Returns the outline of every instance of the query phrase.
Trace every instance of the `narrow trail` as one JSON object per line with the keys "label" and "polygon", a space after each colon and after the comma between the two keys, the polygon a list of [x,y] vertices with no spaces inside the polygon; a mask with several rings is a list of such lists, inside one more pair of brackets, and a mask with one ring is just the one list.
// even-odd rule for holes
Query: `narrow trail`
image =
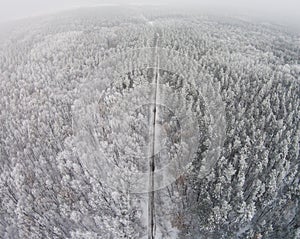
{"label": "narrow trail", "polygon": [[155,237],[155,189],[154,181],[155,165],[156,140],[157,134],[157,127],[156,122],[158,117],[158,113],[159,95],[159,77],[160,79],[159,70],[159,64],[158,43],[160,35],[157,33],[155,34],[154,43],[155,45],[153,55],[154,62],[153,75],[153,84],[155,87],[153,94],[154,99],[153,100],[154,104],[153,109],[151,112],[152,116],[152,127],[150,127],[150,135],[152,135],[151,145],[150,150],[151,150],[150,154],[149,167],[149,184],[148,189],[149,193],[148,198],[148,239],[154,239]]}

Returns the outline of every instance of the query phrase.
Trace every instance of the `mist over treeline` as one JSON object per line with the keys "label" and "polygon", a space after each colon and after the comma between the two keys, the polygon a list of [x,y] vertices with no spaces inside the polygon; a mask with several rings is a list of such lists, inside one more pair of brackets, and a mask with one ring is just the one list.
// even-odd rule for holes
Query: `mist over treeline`
{"label": "mist over treeline", "polygon": [[112,6],[131,7],[139,7],[148,5],[155,6],[164,6],[170,9],[191,10],[218,14],[233,15],[243,15],[263,21],[269,21],[273,23],[285,25],[300,32],[300,15],[298,12],[300,5],[299,1],[295,0],[274,0],[276,1],[268,0],[251,0],[200,0],[199,1],[193,0],[164,0],[160,1],[156,0],[115,0],[111,1],[103,0],[56,0],[50,1],[28,0],[14,0],[10,1],[6,0],[0,0],[0,22],[6,22],[12,20],[20,19],[29,17],[55,13],[56,12],[75,8],[112,5]]}

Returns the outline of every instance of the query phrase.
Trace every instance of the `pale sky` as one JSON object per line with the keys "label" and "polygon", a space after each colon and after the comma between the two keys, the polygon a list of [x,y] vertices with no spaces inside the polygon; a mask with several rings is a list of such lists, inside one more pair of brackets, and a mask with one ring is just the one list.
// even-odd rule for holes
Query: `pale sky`
{"label": "pale sky", "polygon": [[216,8],[218,11],[224,9],[224,12],[231,11],[240,14],[244,14],[258,16],[273,20],[277,23],[296,25],[300,27],[300,0],[160,0],[162,1],[156,0],[0,0],[0,22],[33,16],[46,14],[68,9],[80,7],[86,7],[104,4],[121,4],[121,5],[133,3],[152,4],[163,3],[171,6],[177,4],[175,5],[183,4],[184,6],[189,5],[194,5],[200,8],[204,6],[212,9]]}

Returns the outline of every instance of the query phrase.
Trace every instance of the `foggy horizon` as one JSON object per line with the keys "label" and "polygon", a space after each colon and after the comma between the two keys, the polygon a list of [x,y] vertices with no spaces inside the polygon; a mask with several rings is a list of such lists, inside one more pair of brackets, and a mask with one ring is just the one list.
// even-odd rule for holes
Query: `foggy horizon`
{"label": "foggy horizon", "polygon": [[140,1],[133,0],[119,1],[111,1],[91,0],[87,1],[81,0],[74,0],[76,1],[66,0],[58,1],[58,0],[43,2],[36,0],[22,1],[20,0],[6,1],[1,0],[0,3],[0,23],[4,23],[6,22],[39,16],[53,14],[74,9],[105,6],[114,6],[118,7],[151,5],[154,6],[162,5],[173,8],[182,7],[187,8],[187,9],[192,7],[194,11],[198,10],[202,12],[230,15],[235,15],[244,16],[258,20],[265,21],[276,24],[285,25],[290,27],[300,32],[300,15],[297,10],[300,9],[300,4],[296,0],[280,1],[274,1],[268,0],[260,1],[256,0],[254,1],[246,0],[246,1],[230,0],[220,1],[222,0],[214,0],[210,1],[206,0],[197,1],[193,0],[179,1],[170,1],[166,0],[160,1],[155,0],[155,1],[144,0]]}

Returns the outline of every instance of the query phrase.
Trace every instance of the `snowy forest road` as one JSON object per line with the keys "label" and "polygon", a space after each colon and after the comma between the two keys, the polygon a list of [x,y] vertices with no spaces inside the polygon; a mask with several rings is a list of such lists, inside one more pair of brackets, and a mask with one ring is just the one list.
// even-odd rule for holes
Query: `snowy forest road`
{"label": "snowy forest road", "polygon": [[151,150],[149,159],[149,183],[148,214],[148,239],[155,239],[155,201],[154,203],[155,197],[154,183],[155,163],[156,141],[157,129],[156,122],[158,111],[157,107],[159,102],[159,64],[158,45],[159,37],[160,37],[159,33],[156,33],[154,39],[154,48],[153,57],[154,61],[153,76],[153,84],[155,84],[155,90],[153,93],[154,101],[153,111],[151,107],[152,119],[150,123],[153,127],[150,127],[150,135],[152,135],[151,145],[150,150]]}

